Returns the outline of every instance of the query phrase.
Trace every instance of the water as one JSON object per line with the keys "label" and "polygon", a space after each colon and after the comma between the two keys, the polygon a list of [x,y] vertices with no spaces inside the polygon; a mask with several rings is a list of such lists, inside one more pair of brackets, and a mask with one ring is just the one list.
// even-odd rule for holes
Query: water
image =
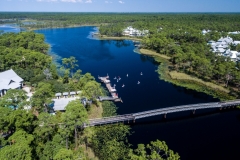
{"label": "water", "polygon": [[[44,34],[46,38],[46,42],[51,45],[51,55],[55,55],[57,63],[62,58],[73,56],[77,57],[79,67],[84,73],[89,72],[95,77],[109,75],[111,79],[112,85],[115,84],[119,95],[122,99],[124,103],[116,103],[119,108],[117,114],[122,114],[131,113],[160,108],[178,105],[212,102],[219,100],[205,94],[182,88],[160,80],[158,75],[155,71],[158,65],[151,57],[138,54],[134,52],[134,46],[132,42],[127,40],[121,41],[96,40],[96,38],[92,37],[91,33],[95,31],[96,27],[81,27],[79,28],[50,29],[39,30],[35,32]],[[240,114],[239,110],[228,109],[220,112],[215,109],[205,111],[197,110],[194,116],[191,111],[180,113],[168,114],[166,119],[160,116],[139,120],[132,126],[133,135],[129,137],[129,142],[135,146],[139,143],[147,143],[157,139],[166,141],[169,147],[180,154],[181,159],[234,159],[238,156],[237,147],[240,142],[240,122],[239,120]],[[116,75],[122,78],[119,82],[113,79]],[[142,71],[143,75],[139,75]],[[140,84],[136,83],[140,80]],[[122,87],[123,83],[126,86]]]}
{"label": "water", "polygon": [[0,25],[0,30],[4,31],[4,33],[11,32],[15,33],[19,33],[21,31],[19,27],[15,24],[3,24],[5,25]]}

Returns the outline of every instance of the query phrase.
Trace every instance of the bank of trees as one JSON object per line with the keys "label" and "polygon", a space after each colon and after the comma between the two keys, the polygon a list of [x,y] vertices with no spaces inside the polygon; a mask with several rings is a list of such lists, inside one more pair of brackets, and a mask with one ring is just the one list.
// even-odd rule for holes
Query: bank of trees
{"label": "bank of trees", "polygon": [[[54,115],[50,114],[51,110],[50,104],[55,93],[59,92],[82,91],[82,96],[92,100],[94,105],[100,105],[95,97],[106,94],[105,90],[101,86],[90,73],[83,74],[77,67],[77,61],[75,57],[63,58],[61,69],[57,70],[57,67],[53,64],[50,56],[46,54],[47,46],[44,42],[44,36],[30,32],[24,32],[16,34],[8,33],[0,36],[0,51],[1,71],[13,68],[24,80],[25,84],[32,88],[34,91],[33,97],[28,102],[25,91],[12,89],[8,91],[6,95],[0,99],[0,160],[17,159],[24,159],[29,160],[33,159],[50,160],[61,160],[90,159],[86,152],[86,148],[91,147],[94,151],[95,155],[100,159],[107,159],[111,160],[122,159],[130,159],[135,156],[141,156],[134,150],[130,150],[130,145],[127,141],[127,137],[130,133],[130,127],[122,124],[110,125],[99,127],[91,127],[83,130],[83,125],[88,122],[88,109],[93,106],[85,106],[78,100],[70,102],[66,107],[66,112],[58,112]],[[116,105],[112,102],[102,102],[102,106],[104,110],[102,116],[111,116],[116,115]],[[172,156],[168,155],[168,151],[162,150],[160,156],[162,156],[162,151],[166,152],[166,159]],[[178,154],[173,153],[178,158]],[[145,155],[150,159],[149,155]]]}

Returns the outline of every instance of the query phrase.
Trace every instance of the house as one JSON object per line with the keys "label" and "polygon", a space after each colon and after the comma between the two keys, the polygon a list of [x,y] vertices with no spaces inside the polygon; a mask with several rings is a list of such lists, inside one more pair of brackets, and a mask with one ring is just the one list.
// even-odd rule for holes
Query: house
{"label": "house", "polygon": [[7,90],[12,89],[21,89],[23,86],[23,79],[16,74],[12,69],[5,71],[0,73],[0,97],[6,94]]}
{"label": "house", "polygon": [[204,30],[206,29],[202,30],[202,34],[205,35],[207,33],[211,32],[211,30]]}
{"label": "house", "polygon": [[240,34],[240,32],[239,31],[236,31],[232,32],[228,32],[228,34]]}
{"label": "house", "polygon": [[143,36],[149,33],[149,31],[147,30],[143,30],[141,31],[136,29],[131,26],[127,27],[126,29],[124,29],[122,34],[126,36]]}

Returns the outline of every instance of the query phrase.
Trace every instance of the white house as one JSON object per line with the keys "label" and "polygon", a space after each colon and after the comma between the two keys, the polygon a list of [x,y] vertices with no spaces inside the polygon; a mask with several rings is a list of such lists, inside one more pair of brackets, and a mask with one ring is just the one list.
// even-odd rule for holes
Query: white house
{"label": "white house", "polygon": [[239,31],[236,31],[232,32],[228,32],[228,34],[240,34],[240,32]]}
{"label": "white house", "polygon": [[207,33],[211,32],[211,30],[204,30],[206,29],[202,30],[202,34],[205,35]]}
{"label": "white house", "polygon": [[131,26],[127,27],[126,29],[124,29],[122,34],[128,36],[143,36],[149,33],[149,30],[143,30],[141,31],[136,29]]}
{"label": "white house", "polygon": [[21,89],[23,85],[23,79],[16,74],[12,69],[5,71],[0,73],[0,97],[6,94],[7,90],[12,89]]}

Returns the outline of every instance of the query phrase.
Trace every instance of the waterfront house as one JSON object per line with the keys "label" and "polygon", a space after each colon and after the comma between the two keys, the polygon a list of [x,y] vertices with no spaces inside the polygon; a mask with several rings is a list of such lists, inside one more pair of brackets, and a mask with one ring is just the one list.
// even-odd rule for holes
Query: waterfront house
{"label": "waterfront house", "polygon": [[23,79],[19,76],[11,69],[0,73],[0,97],[6,94],[7,90],[12,89],[21,89],[23,86]]}

